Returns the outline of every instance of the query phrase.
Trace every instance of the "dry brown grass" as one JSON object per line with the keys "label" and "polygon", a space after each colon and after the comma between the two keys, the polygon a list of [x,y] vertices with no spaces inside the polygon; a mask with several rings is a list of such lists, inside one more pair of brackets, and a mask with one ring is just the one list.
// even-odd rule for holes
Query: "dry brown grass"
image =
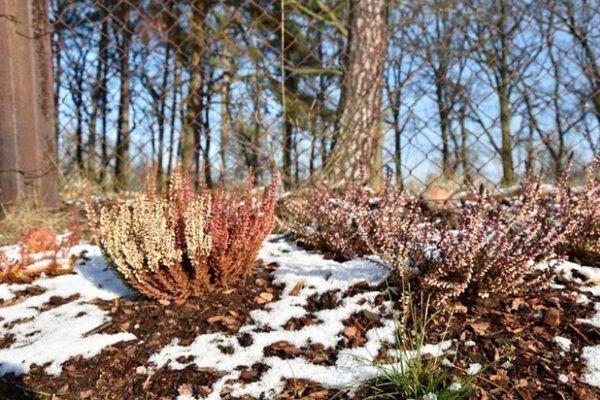
{"label": "dry brown grass", "polygon": [[54,207],[40,207],[29,202],[20,200],[9,207],[4,207],[0,206],[0,246],[10,245],[19,242],[23,237],[24,232],[28,229],[36,226],[48,228],[55,232],[65,232],[70,226],[75,216],[78,220],[81,215],[81,207],[61,205]]}

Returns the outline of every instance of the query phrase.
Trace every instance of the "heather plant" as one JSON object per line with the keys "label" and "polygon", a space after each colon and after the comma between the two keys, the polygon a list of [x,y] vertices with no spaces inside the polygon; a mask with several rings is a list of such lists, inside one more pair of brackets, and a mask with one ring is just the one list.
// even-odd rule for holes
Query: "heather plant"
{"label": "heather plant", "polygon": [[360,233],[360,225],[368,216],[376,205],[372,200],[373,192],[365,185],[350,184],[343,189],[337,190],[321,187],[315,189],[311,195],[290,199],[284,203],[284,211],[288,218],[288,230],[297,242],[324,252],[332,252],[338,257],[348,259],[366,254],[369,250]]}
{"label": "heather plant", "polygon": [[412,239],[416,242],[413,248],[413,261],[420,271],[418,284],[429,293],[434,304],[439,303],[449,298],[457,297],[467,290],[473,282],[477,267],[478,257],[485,240],[487,231],[483,214],[487,198],[479,196],[473,204],[465,204],[460,215],[457,229],[453,229],[440,221],[420,225],[422,230],[416,231]]}
{"label": "heather plant", "polygon": [[540,181],[525,180],[521,195],[508,204],[483,190],[475,195],[475,201],[461,210],[459,230],[440,224],[430,224],[422,234],[423,242],[429,242],[430,246],[420,246],[415,259],[421,272],[420,286],[433,294],[433,300],[440,302],[465,294],[485,297],[510,293],[542,281],[544,276],[535,265],[552,255],[555,247],[571,230],[570,196],[567,179],[563,178],[554,194],[546,195],[540,188]]}
{"label": "heather plant", "polygon": [[173,300],[184,300],[192,296],[199,296],[217,287],[231,284],[250,271],[262,242],[272,229],[278,180],[274,179],[261,195],[253,195],[253,181],[250,177],[242,191],[221,187],[213,194],[204,188],[197,194],[192,191],[189,181],[182,171],[172,173],[166,195],[157,194],[154,183],[150,182],[146,191],[138,194],[131,200],[120,200],[111,206],[102,207],[98,213],[89,202],[87,208],[92,232],[95,239],[112,267],[128,284],[145,296],[162,301]]}
{"label": "heather plant", "polygon": [[422,229],[422,214],[419,205],[408,197],[403,191],[393,188],[388,182],[377,200],[376,205],[363,212],[357,213],[358,229],[361,240],[365,243],[371,253],[375,254],[382,258],[388,265],[392,267],[395,274],[402,279],[408,276],[411,269],[411,258],[417,232]]}
{"label": "heather plant", "polygon": [[583,186],[577,195],[573,197],[571,204],[573,217],[571,230],[565,241],[565,245],[567,252],[594,262],[598,262],[600,258],[600,157],[597,157],[593,163],[586,169],[586,179]]}
{"label": "heather plant", "polygon": [[78,256],[70,254],[70,249],[80,241],[80,232],[78,222],[73,222],[69,233],[59,236],[50,228],[42,226],[36,226],[25,231],[21,242],[11,251],[7,248],[0,250],[0,282],[19,283],[29,283],[43,274],[51,276],[71,273]]}

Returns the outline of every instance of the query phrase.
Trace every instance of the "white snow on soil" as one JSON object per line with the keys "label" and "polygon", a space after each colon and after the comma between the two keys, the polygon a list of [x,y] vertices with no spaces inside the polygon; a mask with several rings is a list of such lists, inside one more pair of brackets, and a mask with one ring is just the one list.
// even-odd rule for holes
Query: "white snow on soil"
{"label": "white snow on soil", "polygon": [[[74,268],[77,273],[48,278],[40,278],[31,285],[25,284],[0,284],[0,298],[6,302],[0,305],[0,338],[7,335],[13,338],[12,344],[6,348],[0,349],[0,376],[10,372],[18,374],[27,373],[33,364],[45,366],[45,372],[54,375],[60,374],[63,364],[69,359],[78,355],[89,358],[101,352],[104,348],[117,342],[135,339],[134,335],[129,333],[109,334],[86,334],[108,321],[108,313],[90,302],[95,299],[110,300],[129,294],[128,290],[105,264],[97,247],[91,246],[77,246],[71,250],[74,254],[86,251],[89,260]],[[21,299],[15,299],[15,293],[31,286],[36,286],[43,289],[43,293],[36,295],[29,295]],[[67,298],[74,295],[79,295],[77,299],[55,307],[49,305],[49,300],[54,297]],[[41,311],[46,306],[47,310]]]}
{"label": "white snow on soil", "polygon": [[[393,311],[391,301],[384,301],[382,306],[375,306],[374,299],[382,293],[376,289],[345,297],[339,296],[358,283],[366,282],[373,287],[385,281],[389,271],[373,260],[358,259],[343,263],[325,259],[320,255],[304,251],[272,235],[261,250],[260,256],[266,263],[275,262],[280,266],[273,273],[275,283],[284,286],[281,298],[250,314],[254,323],[242,327],[237,335],[214,333],[200,335],[189,346],[181,346],[177,339],[149,358],[152,370],[165,366],[177,370],[193,364],[201,368],[214,368],[224,374],[213,386],[208,400],[218,400],[223,389],[228,388],[234,397],[248,395],[258,398],[273,398],[283,390],[286,379],[307,379],[331,387],[354,387],[388,368],[395,368],[412,355],[408,351],[395,355],[392,349],[387,354],[396,361],[393,365],[375,367],[370,362],[379,352],[384,342],[395,342],[397,323],[391,318],[381,318],[382,326],[368,331],[365,337],[367,341],[362,347],[338,350],[335,365],[317,365],[302,357],[287,359],[264,356],[263,349],[279,341],[286,341],[297,347],[319,344],[335,348],[342,337],[345,327],[342,321],[361,311],[388,315]],[[118,342],[137,339],[132,333],[106,334],[89,333],[109,320],[109,314],[92,303],[97,299],[108,301],[131,294],[107,266],[96,246],[77,246],[72,252],[86,251],[89,259],[75,267],[75,274],[39,279],[32,284],[0,284],[0,338],[12,337],[12,344],[0,350],[0,376],[10,372],[18,374],[27,373],[33,364],[43,366],[48,374],[59,375],[66,360],[78,355],[89,358],[98,354],[106,347]],[[562,261],[551,265],[557,273],[579,285],[582,306],[592,302],[597,314],[577,322],[600,327],[600,269]],[[285,330],[284,326],[289,319],[308,315],[308,297],[337,290],[339,302],[336,308],[322,310],[312,313],[319,323],[294,331]],[[590,385],[600,387],[600,344],[582,348],[581,356],[587,367],[582,379]],[[241,373],[240,367],[249,367],[259,362],[269,366],[258,381],[246,384],[237,380]],[[423,351],[438,357],[448,351],[453,342],[448,341],[423,347]],[[568,338],[558,336],[553,339],[562,351],[569,351],[571,342]],[[79,297],[60,306],[50,306],[50,298],[67,298],[74,295]],[[246,332],[252,339],[252,344],[243,348],[236,338]],[[19,296],[18,292],[36,285],[43,293]],[[300,281],[303,285],[299,293],[290,294]],[[230,355],[220,350],[225,347],[234,348]],[[190,395],[181,395],[179,400],[193,400]],[[468,369],[474,371],[478,366],[473,364]],[[561,382],[569,382],[562,375]]]}
{"label": "white snow on soil", "polygon": [[557,336],[553,338],[553,342],[554,342],[561,348],[563,352],[569,352],[572,344],[571,340],[567,338],[559,336]]}
{"label": "white snow on soil", "polygon": [[[566,261],[562,261],[553,266],[558,275],[560,275],[580,285],[579,289],[591,295],[596,297],[600,296],[600,268],[589,267]],[[582,377],[584,382],[592,386],[600,387],[600,344],[593,346],[582,347],[582,357],[587,368]],[[586,318],[578,319],[577,323],[587,324],[595,327],[600,328],[600,302],[596,301],[594,305],[595,314],[590,318]],[[554,341],[562,347],[564,351],[568,351],[570,344],[560,337],[555,337]],[[584,294],[580,294],[580,301],[583,305],[587,304],[593,300]]]}
{"label": "white snow on soil", "polygon": [[[283,327],[290,318],[309,314],[305,308],[311,295],[338,289],[342,293],[356,284],[365,281],[374,286],[384,282],[389,272],[377,263],[362,259],[358,259],[343,263],[325,259],[320,255],[304,251],[275,237],[271,238],[263,247],[259,256],[267,263],[276,262],[280,267],[273,272],[275,283],[285,286],[280,300],[271,303],[263,310],[256,310],[251,313],[253,323],[241,328],[239,334],[248,333],[252,338],[252,345],[242,348],[235,336],[218,333],[200,335],[188,346],[180,346],[177,339],[149,359],[157,369],[168,363],[171,369],[182,369],[191,364],[195,364],[200,368],[213,367],[225,374],[214,384],[208,399],[219,399],[223,388],[231,388],[233,396],[249,395],[258,398],[273,398],[284,389],[285,378],[306,379],[332,387],[348,387],[375,376],[382,370],[368,364],[378,353],[384,341],[395,342],[396,322],[392,319],[382,319],[383,326],[369,330],[366,334],[367,341],[362,347],[339,350],[334,366],[315,365],[303,357],[284,359],[277,357],[265,357],[262,350],[278,341],[286,341],[298,347],[319,343],[327,347],[336,347],[345,328],[342,321],[363,309],[379,315],[381,310],[371,303],[380,292],[376,290],[342,298],[337,308],[314,312],[314,316],[319,320],[319,324],[304,326],[301,330],[289,331]],[[259,361],[271,367],[263,373],[258,381],[246,384],[240,382],[228,383],[236,380],[241,373],[235,368],[244,366],[249,367]],[[302,290],[294,296],[289,294],[300,281],[304,284]],[[186,363],[177,362],[181,356],[193,356],[193,361]],[[230,354],[225,354],[220,348],[230,346],[235,350]],[[441,353],[437,346],[431,346],[430,353]],[[388,311],[392,304],[386,300],[383,304]]]}

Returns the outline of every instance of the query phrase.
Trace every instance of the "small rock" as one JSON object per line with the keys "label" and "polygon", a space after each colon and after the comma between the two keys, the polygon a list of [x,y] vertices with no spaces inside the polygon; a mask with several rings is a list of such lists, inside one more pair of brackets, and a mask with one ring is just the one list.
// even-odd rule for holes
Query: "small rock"
{"label": "small rock", "polygon": [[144,366],[138,366],[136,369],[136,373],[140,375],[145,375],[147,372],[147,368]]}
{"label": "small rock", "polygon": [[193,394],[193,388],[191,384],[186,383],[179,386],[178,391],[178,393],[182,396],[192,396]]}
{"label": "small rock", "polygon": [[556,308],[548,308],[544,313],[543,321],[546,325],[554,327],[555,327],[561,324],[560,311]]}

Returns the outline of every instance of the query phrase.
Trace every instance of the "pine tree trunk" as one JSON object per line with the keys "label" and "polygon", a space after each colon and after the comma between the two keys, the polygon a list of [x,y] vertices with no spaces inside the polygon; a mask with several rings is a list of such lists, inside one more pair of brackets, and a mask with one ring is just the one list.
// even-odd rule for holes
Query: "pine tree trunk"
{"label": "pine tree trunk", "polygon": [[380,182],[381,174],[382,148],[383,132],[381,124],[381,114],[383,75],[387,46],[387,0],[352,0],[350,14],[350,35],[348,45],[348,61],[343,83],[344,89],[336,139],[332,153],[328,160],[325,172],[329,180],[337,185],[342,185],[358,176],[361,165],[364,166],[369,182],[375,185]]}

